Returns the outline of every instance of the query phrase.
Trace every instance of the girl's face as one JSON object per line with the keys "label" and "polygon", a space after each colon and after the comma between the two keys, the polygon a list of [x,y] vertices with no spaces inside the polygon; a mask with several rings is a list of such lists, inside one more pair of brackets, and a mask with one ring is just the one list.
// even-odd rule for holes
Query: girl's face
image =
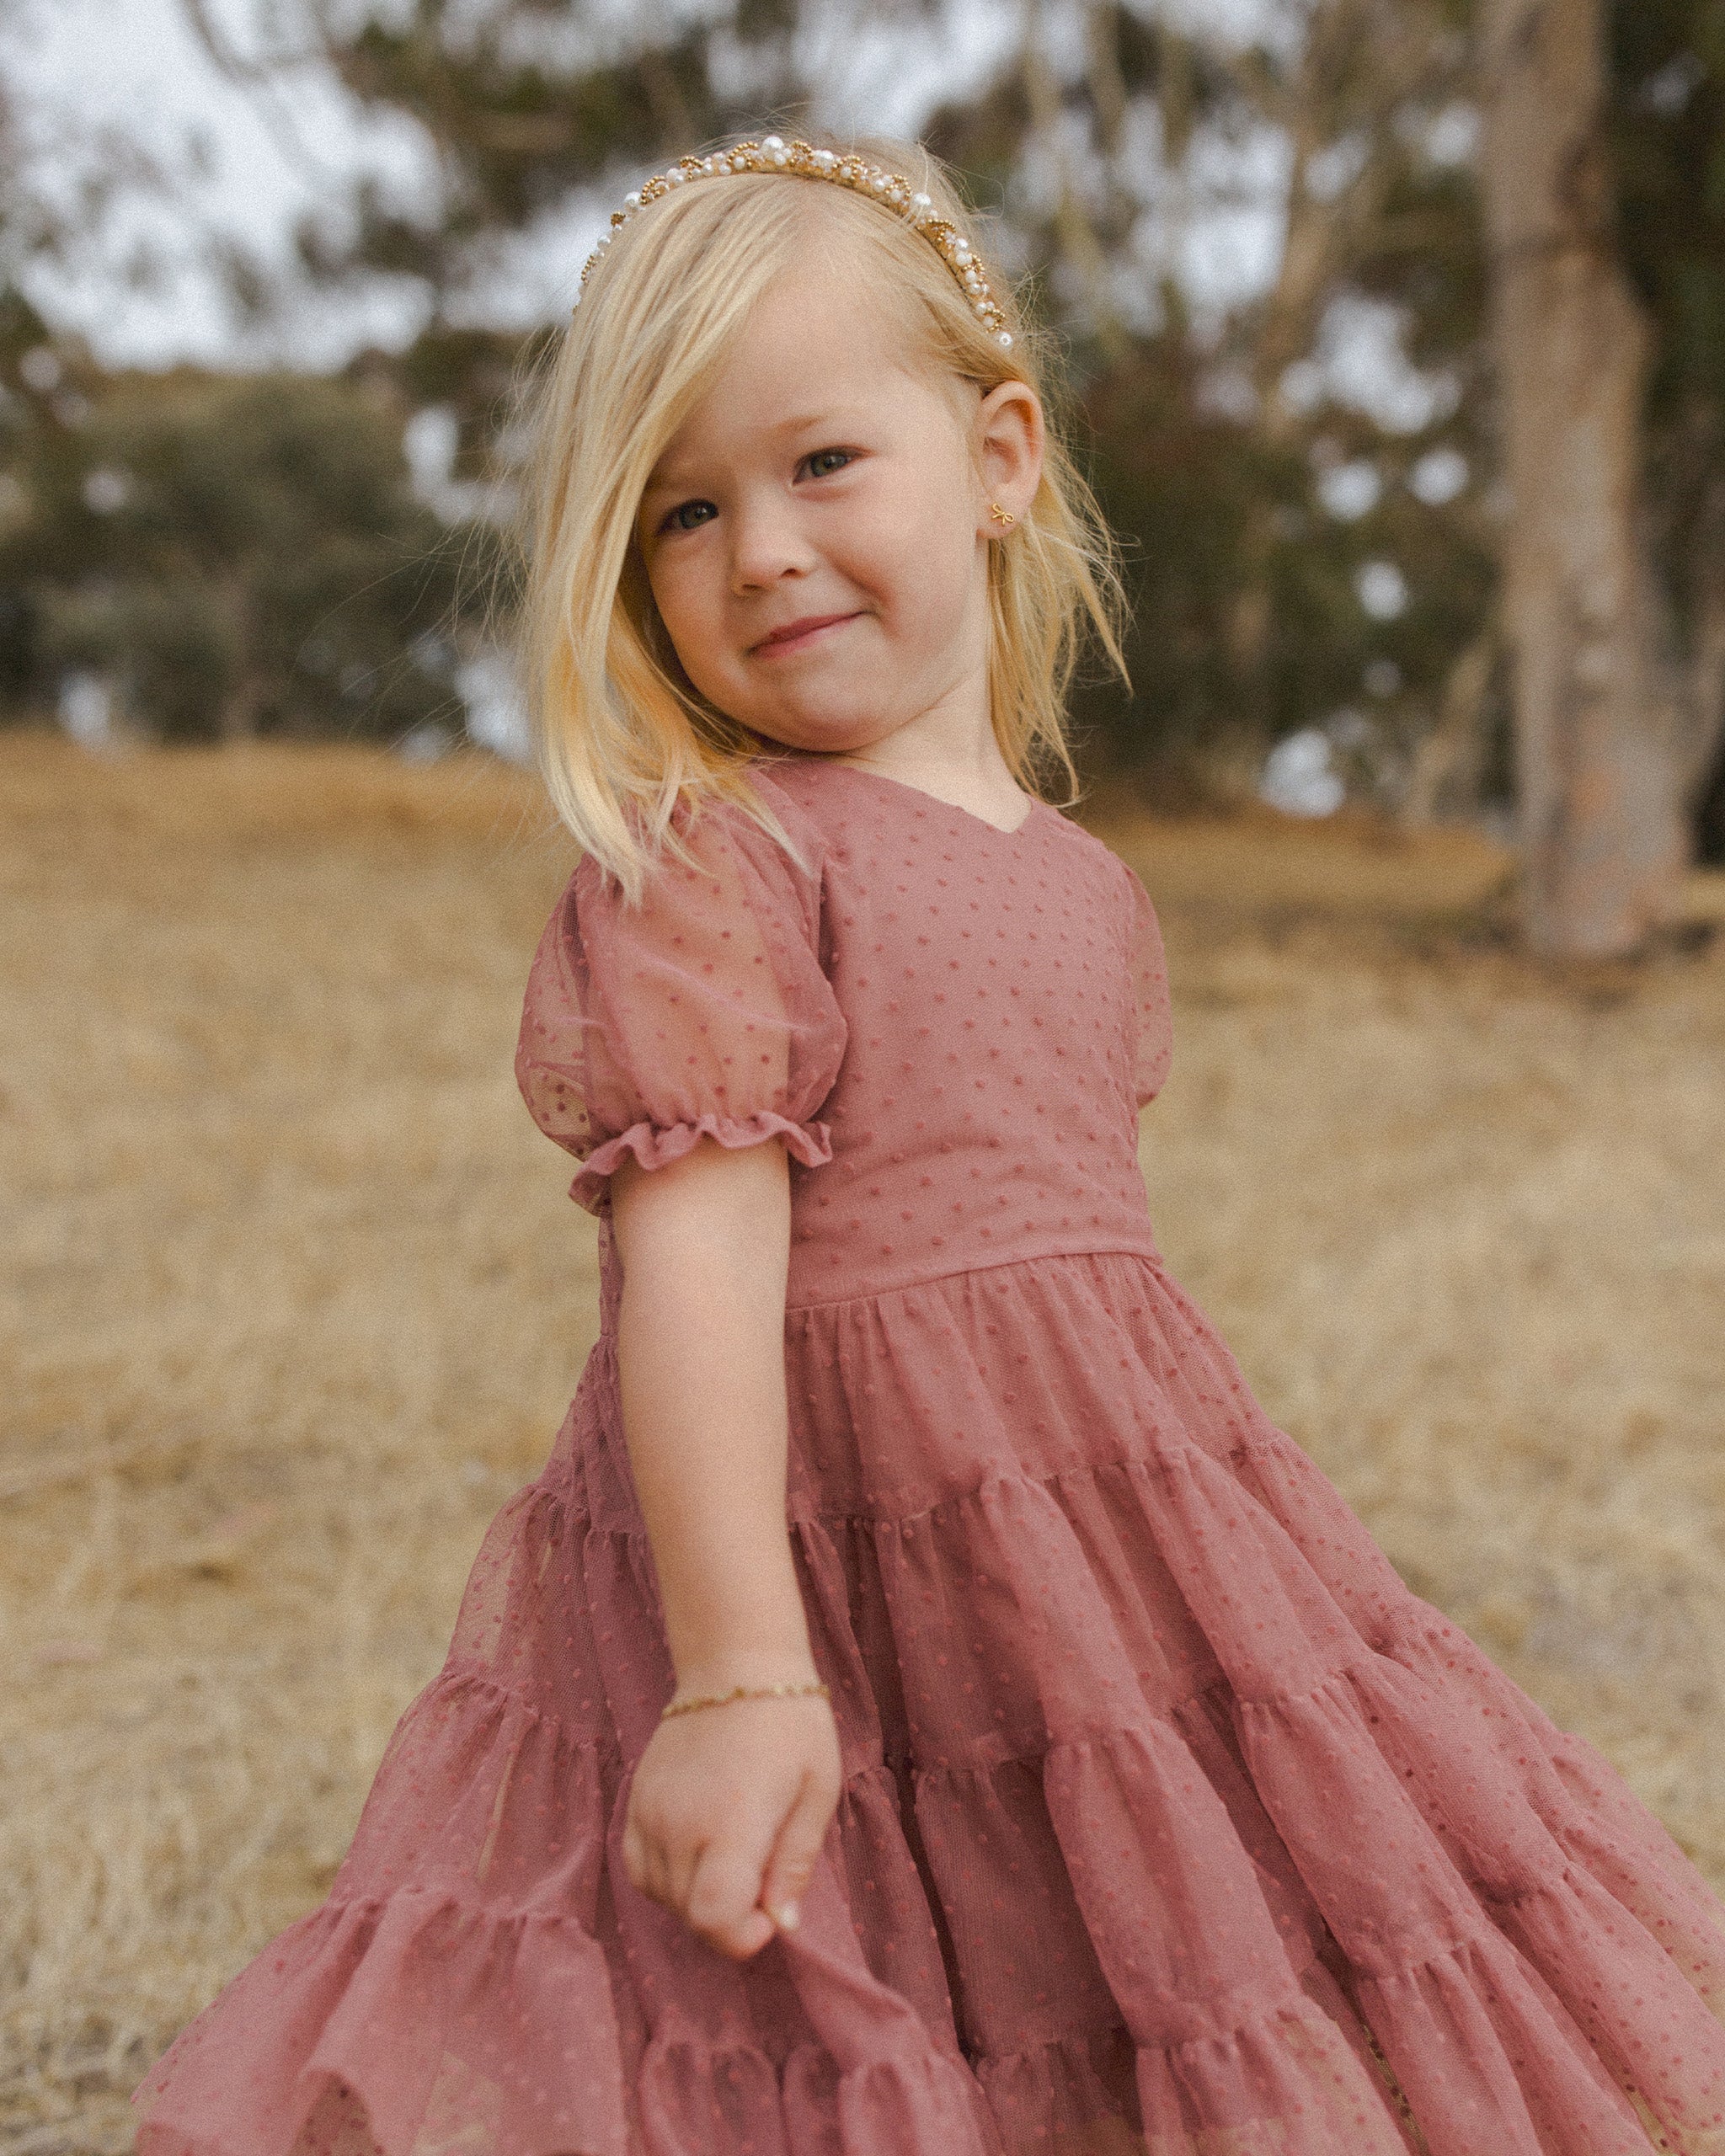
{"label": "girl's face", "polygon": [[838,753],[862,750],[923,718],[963,725],[973,707],[986,733],[988,500],[1023,516],[1039,478],[1043,419],[1033,391],[1012,381],[984,397],[972,386],[916,371],[868,281],[841,251],[782,280],[759,302],[721,374],[667,446],[643,494],[636,530],[652,593],[689,680],[718,709],[762,736],[797,750]]}

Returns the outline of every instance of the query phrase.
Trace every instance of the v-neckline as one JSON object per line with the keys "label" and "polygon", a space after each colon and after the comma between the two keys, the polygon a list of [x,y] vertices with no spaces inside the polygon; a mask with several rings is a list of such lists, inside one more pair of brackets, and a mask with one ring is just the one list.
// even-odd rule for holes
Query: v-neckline
{"label": "v-neckline", "polygon": [[1009,828],[994,825],[990,819],[913,784],[861,765],[842,762],[836,759],[814,759],[834,763],[836,767],[852,771],[948,810],[1001,839],[1017,838],[1048,804],[1038,796],[1026,796],[1030,806],[1018,825]]}

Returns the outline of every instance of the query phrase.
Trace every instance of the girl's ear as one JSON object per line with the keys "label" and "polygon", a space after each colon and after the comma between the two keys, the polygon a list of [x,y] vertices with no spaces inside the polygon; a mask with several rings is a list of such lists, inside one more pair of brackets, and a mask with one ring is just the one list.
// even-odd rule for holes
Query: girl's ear
{"label": "girl's ear", "polygon": [[1042,469],[1045,429],[1042,406],[1033,389],[1023,382],[1008,378],[984,396],[975,417],[977,460],[984,492],[976,524],[980,535],[998,536],[1002,526],[990,507],[993,504],[1015,520],[1027,515],[1039,485]]}

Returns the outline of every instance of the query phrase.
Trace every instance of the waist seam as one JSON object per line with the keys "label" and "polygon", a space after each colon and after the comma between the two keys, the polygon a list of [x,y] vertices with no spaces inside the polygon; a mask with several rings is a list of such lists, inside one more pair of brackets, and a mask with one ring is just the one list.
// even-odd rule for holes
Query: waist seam
{"label": "waist seam", "polygon": [[888,1286],[862,1289],[853,1294],[785,1304],[787,1317],[805,1311],[837,1308],[852,1303],[876,1302],[957,1278],[1044,1264],[1064,1259],[1117,1255],[1140,1257],[1160,1270],[1165,1269],[1160,1251],[1152,1246],[1136,1241],[1090,1244],[1017,1255],[981,1263],[959,1264]]}

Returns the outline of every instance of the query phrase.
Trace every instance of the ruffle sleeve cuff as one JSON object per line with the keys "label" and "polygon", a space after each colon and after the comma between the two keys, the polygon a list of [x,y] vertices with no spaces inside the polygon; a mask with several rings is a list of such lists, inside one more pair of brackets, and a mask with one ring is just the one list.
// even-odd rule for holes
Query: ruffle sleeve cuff
{"label": "ruffle sleeve cuff", "polygon": [[590,1212],[604,1218],[610,1213],[610,1176],[628,1155],[647,1170],[663,1167],[686,1155],[703,1137],[711,1137],[728,1150],[739,1150],[776,1138],[782,1139],[789,1156],[808,1168],[829,1162],[832,1152],[830,1126],[818,1120],[801,1124],[771,1110],[761,1110],[744,1117],[726,1117],[710,1113],[664,1127],[642,1120],[593,1150],[570,1187],[570,1196]]}

